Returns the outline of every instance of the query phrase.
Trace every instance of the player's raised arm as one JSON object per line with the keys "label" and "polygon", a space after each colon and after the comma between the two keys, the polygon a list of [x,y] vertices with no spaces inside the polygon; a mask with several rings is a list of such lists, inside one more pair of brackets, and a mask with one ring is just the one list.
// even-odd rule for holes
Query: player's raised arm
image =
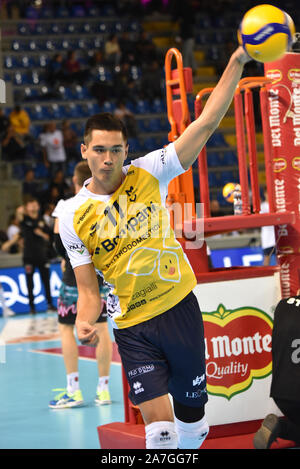
{"label": "player's raised arm", "polygon": [[101,311],[101,298],[99,293],[99,289],[97,277],[93,264],[86,264],[74,268],[74,270],[78,291],[77,314],[76,323],[78,338],[82,344],[92,345],[96,345],[98,341],[97,330],[94,326],[95,323],[98,318]]}
{"label": "player's raised arm", "polygon": [[237,86],[242,74],[244,64],[250,60],[248,56],[240,46],[232,55],[218,83],[209,98],[201,115],[189,125],[182,135],[175,141],[175,148],[181,164],[184,169],[188,169],[197,158],[201,150],[209,138],[219,125],[221,121],[228,109],[231,103]]}

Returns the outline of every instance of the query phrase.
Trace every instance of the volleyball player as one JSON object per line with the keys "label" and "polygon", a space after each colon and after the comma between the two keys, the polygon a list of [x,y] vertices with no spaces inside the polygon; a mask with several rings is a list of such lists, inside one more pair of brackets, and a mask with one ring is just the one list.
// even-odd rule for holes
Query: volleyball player
{"label": "volleyball player", "polygon": [[[63,258],[64,268],[57,306],[59,327],[62,343],[62,349],[65,365],[67,377],[67,388],[54,391],[60,391],[48,405],[52,408],[65,408],[81,406],[84,402],[80,387],[78,365],[78,349],[74,332],[74,328],[77,311],[77,306],[78,292],[74,273],[68,257],[60,239],[58,232],[58,217],[65,204],[70,203],[70,199],[67,201],[61,200],[57,205],[52,215],[56,218],[55,222],[54,231],[56,249]],[[107,289],[103,284],[102,278],[98,276],[99,289],[102,299],[101,308],[98,313],[101,311],[95,324],[100,340],[96,350],[96,355],[99,376],[96,391],[95,404],[100,405],[112,404],[109,391],[109,374],[112,355],[112,344],[107,324],[106,293]],[[73,182],[76,194],[81,189],[83,182],[91,176],[90,170],[86,161],[81,161],[76,166],[74,171]]]}
{"label": "volleyball player", "polygon": [[[204,342],[202,317],[197,300],[192,291],[196,284],[196,278],[180,244],[167,224],[168,216],[165,201],[169,182],[189,168],[196,159],[208,139],[218,126],[230,105],[245,64],[249,59],[240,46],[232,55],[226,68],[199,118],[190,124],[180,137],[165,148],[154,151],[124,167],[123,163],[128,156],[128,148],[126,130],[120,121],[108,113],[95,115],[88,119],[81,148],[82,156],[88,162],[92,175],[61,216],[59,223],[61,237],[74,269],[79,293],[76,324],[78,336],[82,343],[96,344],[98,340],[95,324],[100,306],[100,300],[95,269],[99,270],[110,287],[107,303],[108,314],[114,327],[115,338],[130,387],[130,400],[140,408],[145,425],[146,449],[179,448],[200,448],[209,431],[204,409],[207,401]],[[168,393],[173,397],[174,412],[169,398]]]}

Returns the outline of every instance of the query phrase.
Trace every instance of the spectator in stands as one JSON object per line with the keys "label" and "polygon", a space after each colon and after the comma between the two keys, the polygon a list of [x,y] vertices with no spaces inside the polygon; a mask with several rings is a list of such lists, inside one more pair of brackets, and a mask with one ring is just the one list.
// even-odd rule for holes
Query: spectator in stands
{"label": "spectator in stands", "polygon": [[15,236],[15,235],[20,233],[20,223],[16,213],[13,213],[9,218],[8,227],[6,233],[9,241],[10,240]]}
{"label": "spectator in stands", "polygon": [[50,277],[48,260],[49,244],[51,237],[51,231],[45,223],[40,213],[40,204],[36,199],[32,198],[26,201],[24,205],[24,215],[21,224],[21,232],[24,239],[24,246],[23,259],[26,276],[26,280],[28,291],[30,310],[31,315],[36,313],[34,302],[34,286],[33,277],[35,269],[38,268],[41,276],[42,282],[45,288],[46,298],[48,305],[48,309],[51,311],[56,311],[55,307],[52,305],[52,301],[50,287]]}
{"label": "spectator in stands", "polygon": [[78,83],[83,84],[86,79],[87,79],[87,75],[85,70],[81,68],[81,65],[79,61],[76,56],[76,52],[74,51],[69,51],[64,66],[67,79],[68,83]]}
{"label": "spectator in stands", "polygon": [[0,230],[0,252],[12,254],[21,253],[23,248],[23,241],[19,233],[17,233],[10,239],[8,239],[7,235],[4,230]]}
{"label": "spectator in stands", "polygon": [[1,143],[2,147],[3,159],[8,162],[13,161],[19,160],[23,161],[26,157],[26,146],[22,138],[14,129],[14,128],[10,123],[3,138]]}
{"label": "spectator in stands", "polygon": [[64,199],[70,196],[70,188],[65,179],[64,173],[62,170],[58,170],[55,174],[50,183],[49,190],[50,188],[50,194],[53,187],[57,187],[58,195],[59,199]]}
{"label": "spectator in stands", "polygon": [[138,61],[136,55],[136,41],[132,40],[128,31],[124,31],[121,36],[120,41],[121,59],[121,63],[125,62],[131,64],[129,65],[134,65],[138,63]]}
{"label": "spectator in stands", "polygon": [[114,113],[119,119],[123,121],[127,129],[128,135],[129,137],[133,137],[133,138],[137,137],[137,126],[135,117],[133,113],[128,109],[123,101],[119,101],[115,110]]}
{"label": "spectator in stands", "polygon": [[51,86],[56,86],[60,84],[61,83],[65,83],[67,79],[67,77],[66,73],[64,69],[64,61],[63,57],[61,53],[56,53],[52,59],[49,62],[47,66],[46,73],[46,78],[48,82]]}
{"label": "spectator in stands", "polygon": [[20,105],[16,105],[14,109],[10,114],[9,117],[10,123],[18,137],[25,143],[26,143],[31,140],[30,137],[30,127],[31,123],[30,118],[26,110],[22,109]]}
{"label": "spectator in stands", "polygon": [[139,88],[138,84],[132,78],[130,72],[130,66],[128,62],[123,62],[120,67],[120,71],[117,71],[114,75],[114,79],[113,84],[114,94],[117,101],[129,101],[133,103],[137,101],[139,93]]}
{"label": "spectator in stands", "polygon": [[137,54],[136,55],[139,60],[139,64],[142,65],[146,65],[154,60],[158,60],[160,58],[159,55],[157,48],[149,34],[144,31],[142,31],[139,35],[137,42],[136,47]]}
{"label": "spectator in stands", "polygon": [[157,60],[154,60],[147,65],[144,70],[142,78],[142,84],[141,89],[144,97],[150,101],[152,101],[156,98],[161,99],[162,97],[162,74],[160,65]]}
{"label": "spectator in stands", "polygon": [[42,148],[43,154],[43,158],[45,166],[50,169],[50,173],[53,177],[60,168],[64,173],[66,166],[66,153],[64,148],[63,139],[63,134],[61,130],[57,129],[55,122],[51,122],[46,125],[45,132],[40,135],[40,143]]}
{"label": "spectator in stands", "polygon": [[22,190],[23,196],[28,195],[32,196],[33,197],[38,197],[39,193],[39,184],[36,179],[35,176],[34,170],[30,168],[26,171],[23,183]]}
{"label": "spectator in stands", "polygon": [[2,138],[6,135],[7,128],[9,127],[9,118],[5,115],[4,110],[3,108],[0,108],[0,139],[2,142]]}
{"label": "spectator in stands", "polygon": [[100,66],[104,64],[104,55],[102,50],[96,50],[93,55],[90,59],[89,61],[89,65],[92,69],[93,68]]}
{"label": "spectator in stands", "polygon": [[68,120],[64,120],[62,123],[63,141],[66,154],[66,157],[68,161],[73,160],[78,161],[82,158],[78,150],[77,139],[78,141],[78,136],[76,132],[71,128],[70,123]]}
{"label": "spectator in stands", "polygon": [[111,34],[108,39],[105,43],[104,48],[105,60],[108,65],[111,65],[116,66],[120,64],[121,58],[121,49],[119,43],[118,38],[116,34]]}
{"label": "spectator in stands", "polygon": [[181,0],[173,1],[174,13],[173,20],[178,21],[179,25],[179,34],[182,46],[182,50],[183,66],[192,68],[194,72],[196,68],[196,63],[194,55],[195,41],[195,35],[196,13],[193,0],[185,0],[183,3]]}

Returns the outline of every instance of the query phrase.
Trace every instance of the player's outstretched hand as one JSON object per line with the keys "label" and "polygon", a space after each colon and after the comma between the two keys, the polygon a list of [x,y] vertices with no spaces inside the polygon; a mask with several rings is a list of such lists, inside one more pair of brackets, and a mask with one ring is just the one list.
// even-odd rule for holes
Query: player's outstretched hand
{"label": "player's outstretched hand", "polygon": [[234,54],[239,62],[243,64],[245,64],[253,59],[247,54],[247,53],[242,46],[239,46],[234,53]]}
{"label": "player's outstretched hand", "polygon": [[99,337],[97,333],[97,329],[86,321],[84,321],[76,320],[76,326],[78,338],[82,345],[87,345],[94,346],[98,345]]}

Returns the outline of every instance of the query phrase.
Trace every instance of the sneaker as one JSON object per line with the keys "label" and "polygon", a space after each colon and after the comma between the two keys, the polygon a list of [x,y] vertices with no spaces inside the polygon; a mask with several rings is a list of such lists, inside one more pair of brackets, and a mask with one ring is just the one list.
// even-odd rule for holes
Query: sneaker
{"label": "sneaker", "polygon": [[271,445],[276,439],[279,434],[279,417],[273,414],[268,414],[264,420],[260,428],[254,436],[253,442],[255,449],[269,449]]}
{"label": "sneaker", "polygon": [[10,308],[6,307],[2,309],[4,310],[3,311],[2,313],[3,317],[11,317],[15,315],[14,310],[13,312]]}
{"label": "sneaker", "polygon": [[104,390],[100,391],[97,390],[96,394],[95,403],[98,405],[105,405],[110,404],[112,403],[109,391],[108,390]]}
{"label": "sneaker", "polygon": [[55,396],[54,400],[50,401],[49,406],[51,408],[68,408],[82,406],[84,402],[82,394],[80,390],[78,390],[73,393],[68,393],[66,389],[53,389],[53,391],[61,391],[60,393]]}

